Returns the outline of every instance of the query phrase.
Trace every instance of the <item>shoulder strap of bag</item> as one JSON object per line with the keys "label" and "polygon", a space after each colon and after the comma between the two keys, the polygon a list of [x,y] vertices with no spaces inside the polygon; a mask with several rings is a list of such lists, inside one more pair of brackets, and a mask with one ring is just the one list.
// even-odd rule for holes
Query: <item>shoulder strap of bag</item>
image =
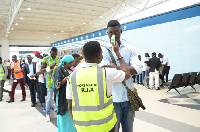
{"label": "shoulder strap of bag", "polygon": [[[147,109],[145,107],[138,97],[134,92],[135,91],[131,91],[126,84],[125,81],[122,81],[123,84],[127,90],[127,91],[131,92],[137,101],[140,105],[140,106],[143,110]],[[109,49],[105,47],[107,49],[110,56],[112,60],[112,64],[113,62],[116,66],[116,62],[112,53]]]}
{"label": "shoulder strap of bag", "polygon": [[110,56],[112,60],[112,64],[113,62],[116,66],[117,65],[116,61],[111,51],[110,49],[109,51],[109,49],[105,47],[107,49]]}
{"label": "shoulder strap of bag", "polygon": [[[111,51],[109,49],[105,47],[107,49],[110,56],[112,60],[112,64],[113,62],[116,66],[117,65],[116,62],[116,60],[115,60],[113,55]],[[122,81],[123,84],[127,90],[129,89],[125,82],[126,81]],[[133,93],[134,93],[134,92],[133,91]]]}

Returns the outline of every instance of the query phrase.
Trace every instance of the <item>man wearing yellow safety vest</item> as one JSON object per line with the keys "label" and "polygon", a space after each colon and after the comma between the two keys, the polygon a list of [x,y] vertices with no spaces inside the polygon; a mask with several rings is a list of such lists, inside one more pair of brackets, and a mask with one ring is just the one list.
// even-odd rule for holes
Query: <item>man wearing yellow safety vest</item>
{"label": "man wearing yellow safety vest", "polygon": [[67,85],[67,94],[66,96],[68,100],[68,107],[70,115],[72,118],[75,126],[78,132],[114,132],[114,127],[117,121],[116,115],[113,104],[112,97],[112,84],[115,82],[121,82],[131,77],[127,66],[123,58],[119,52],[119,48],[118,44],[112,43],[114,51],[119,61],[121,70],[118,70],[114,68],[105,68],[98,65],[102,60],[103,56],[102,55],[102,50],[100,44],[96,41],[91,41],[86,43],[83,47],[82,51],[85,58],[86,63],[83,63],[77,66],[76,70],[72,74]]}
{"label": "man wearing yellow safety vest", "polygon": [[7,66],[6,65],[2,63],[2,59],[0,56],[0,101],[2,101],[3,96],[3,92],[8,92],[10,95],[10,91],[4,89],[4,84],[7,78],[8,72]]}

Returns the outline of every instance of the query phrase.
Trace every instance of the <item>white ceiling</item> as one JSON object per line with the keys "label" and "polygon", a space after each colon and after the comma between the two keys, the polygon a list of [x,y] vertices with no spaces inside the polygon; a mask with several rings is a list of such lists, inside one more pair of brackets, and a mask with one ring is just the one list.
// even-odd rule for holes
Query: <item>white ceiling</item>
{"label": "white ceiling", "polygon": [[[50,34],[65,34],[63,39],[87,33],[104,28],[105,28],[108,21],[112,19],[121,19],[129,14],[134,12],[138,12],[144,9],[157,3],[165,2],[167,0],[0,0],[0,29],[3,30],[3,35],[7,34],[10,36],[12,35],[7,32],[15,33],[13,32],[38,32],[47,33],[46,37]],[[17,8],[18,3],[22,2],[19,7],[15,16],[9,27],[9,23],[12,18],[13,14]],[[31,10],[27,10],[30,6]],[[24,19],[20,19],[21,16]],[[82,24],[85,22],[87,24]],[[18,25],[14,24],[18,23]],[[64,31],[63,33],[60,31]]]}
{"label": "white ceiling", "polygon": [[[121,20],[133,14],[169,1],[170,0],[0,0],[0,29],[3,32],[1,37],[7,34],[9,37],[9,39],[26,39],[33,35],[35,40],[39,39],[42,40],[51,40],[56,41],[84,34],[105,28],[109,20],[114,19]],[[27,10],[27,8],[31,8],[31,10]],[[29,37],[25,37],[28,33]],[[21,16],[24,19],[20,19]],[[87,24],[82,24],[85,22]],[[18,25],[15,24],[18,23]]]}

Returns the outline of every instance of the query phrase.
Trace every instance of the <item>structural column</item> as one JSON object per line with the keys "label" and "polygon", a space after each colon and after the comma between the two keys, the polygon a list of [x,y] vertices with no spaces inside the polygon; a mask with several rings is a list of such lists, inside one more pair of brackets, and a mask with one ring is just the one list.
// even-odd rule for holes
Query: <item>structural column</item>
{"label": "structural column", "polygon": [[6,37],[2,37],[2,42],[1,55],[3,61],[6,59],[10,59],[10,55],[9,46],[9,39]]}

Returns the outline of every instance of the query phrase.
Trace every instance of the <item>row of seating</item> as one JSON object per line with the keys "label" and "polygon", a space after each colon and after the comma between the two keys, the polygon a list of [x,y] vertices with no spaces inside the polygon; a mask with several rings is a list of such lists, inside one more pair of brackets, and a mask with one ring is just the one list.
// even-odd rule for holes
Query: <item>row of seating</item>
{"label": "row of seating", "polygon": [[194,87],[195,84],[199,84],[200,86],[200,71],[199,73],[197,72],[190,72],[192,73],[176,74],[175,74],[172,80],[172,82],[168,82],[163,84],[168,87],[168,91],[166,92],[168,92],[173,89],[175,89],[180,95],[180,93],[177,89],[177,88],[182,87],[184,88],[188,86],[191,86],[195,91],[196,93],[196,89]]}

